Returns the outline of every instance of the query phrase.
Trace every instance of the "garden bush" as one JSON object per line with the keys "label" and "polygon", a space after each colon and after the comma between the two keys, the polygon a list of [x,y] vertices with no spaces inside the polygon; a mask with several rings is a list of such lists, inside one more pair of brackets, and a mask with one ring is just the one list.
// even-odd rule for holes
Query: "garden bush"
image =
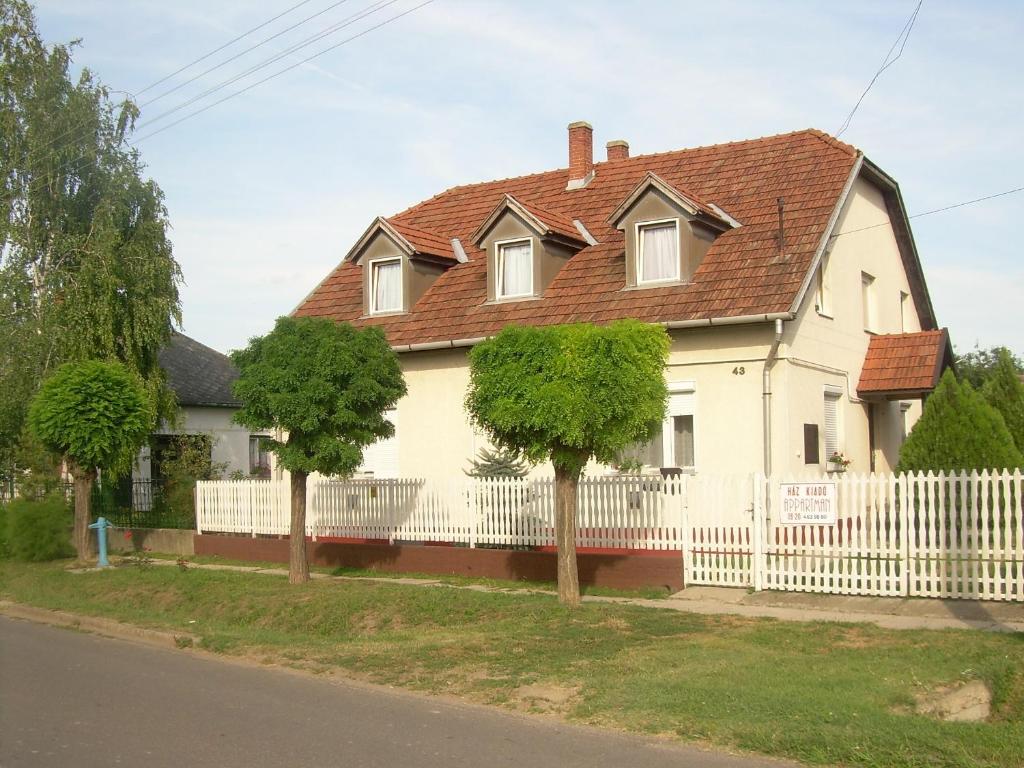
{"label": "garden bush", "polygon": [[0,559],[7,559],[10,555],[7,536],[7,506],[0,503]]}
{"label": "garden bush", "polygon": [[71,545],[72,512],[67,502],[60,495],[52,495],[39,500],[17,499],[9,504],[6,511],[6,541],[12,559],[26,561],[47,561],[73,556],[74,550]]}

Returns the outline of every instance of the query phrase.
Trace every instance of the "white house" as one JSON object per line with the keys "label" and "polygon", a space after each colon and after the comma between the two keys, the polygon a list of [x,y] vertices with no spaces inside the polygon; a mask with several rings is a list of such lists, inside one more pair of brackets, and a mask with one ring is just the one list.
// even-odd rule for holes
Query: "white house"
{"label": "white house", "polygon": [[947,334],[937,323],[897,182],[855,148],[817,130],[632,157],[625,141],[609,142],[605,162],[593,162],[592,129],[586,122],[569,125],[568,168],[449,189],[392,217],[375,219],[343,259],[294,312],[383,328],[400,357],[409,390],[395,411],[396,437],[368,451],[365,469],[384,476],[458,477],[485,441],[469,423],[462,405],[468,381],[467,350],[508,324],[599,323],[630,317],[665,326],[673,340],[665,375],[671,394],[662,436],[634,451],[650,468],[701,473],[822,472],[835,452],[846,455],[855,471],[888,471],[896,464],[903,439],[952,354]]}

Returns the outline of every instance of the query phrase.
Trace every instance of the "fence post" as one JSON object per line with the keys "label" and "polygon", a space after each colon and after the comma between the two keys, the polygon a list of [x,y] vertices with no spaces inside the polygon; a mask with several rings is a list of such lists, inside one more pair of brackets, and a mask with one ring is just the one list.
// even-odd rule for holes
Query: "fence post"
{"label": "fence post", "polygon": [[902,473],[899,478],[900,497],[901,501],[899,515],[899,522],[901,534],[900,548],[901,552],[900,561],[901,565],[900,572],[900,590],[904,596],[910,596],[911,571],[910,552],[911,535],[910,531],[912,502],[910,496],[910,482],[908,473]]}
{"label": "fence post", "polygon": [[196,526],[197,534],[202,534],[202,519],[205,509],[205,505],[201,504],[200,501],[201,496],[200,491],[203,481],[197,481],[194,490],[194,507],[196,511]]}
{"label": "fence post", "polygon": [[756,472],[753,476],[752,501],[753,522],[752,531],[753,540],[752,545],[752,573],[753,587],[755,591],[763,591],[763,565],[765,515],[767,507],[764,497],[764,491],[767,480],[761,475]]}
{"label": "fence post", "polygon": [[683,583],[684,589],[688,584],[691,572],[692,554],[691,530],[689,523],[689,502],[693,479],[692,475],[680,476],[681,482],[680,486],[679,519],[681,534],[683,561]]}
{"label": "fence post", "polygon": [[475,477],[468,479],[469,501],[468,509],[469,513],[469,544],[470,548],[475,548],[477,535],[477,523],[479,515],[479,490],[477,486],[479,479]]}

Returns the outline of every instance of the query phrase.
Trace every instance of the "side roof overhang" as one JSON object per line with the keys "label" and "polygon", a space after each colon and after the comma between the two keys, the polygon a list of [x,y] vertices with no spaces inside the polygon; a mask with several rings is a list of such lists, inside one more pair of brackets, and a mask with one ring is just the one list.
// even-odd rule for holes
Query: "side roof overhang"
{"label": "side roof overhang", "polygon": [[953,352],[947,329],[940,329],[912,333],[877,335],[870,339],[857,389],[858,396],[867,400],[889,400],[919,398],[933,391],[946,368],[954,367]]}

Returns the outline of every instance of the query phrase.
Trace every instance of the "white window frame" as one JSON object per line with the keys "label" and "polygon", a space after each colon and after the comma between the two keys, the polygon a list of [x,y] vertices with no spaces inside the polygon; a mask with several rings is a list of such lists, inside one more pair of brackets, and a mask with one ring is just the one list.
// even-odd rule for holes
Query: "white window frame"
{"label": "white window frame", "polygon": [[[404,261],[401,256],[389,256],[369,260],[366,265],[369,271],[368,286],[369,295],[368,300],[369,315],[376,315],[400,313],[404,311]],[[376,280],[376,267],[381,264],[394,263],[399,263],[399,279],[400,283],[399,304],[396,308],[381,309],[376,306],[377,289]]]}
{"label": "white window frame", "polygon": [[[681,469],[686,474],[697,473],[697,457],[698,435],[697,399],[695,381],[686,381],[668,382],[669,402],[663,422],[661,431],[663,468],[674,467]],[[690,416],[692,421],[694,465],[690,466],[682,466],[676,462],[673,419],[677,416]],[[690,395],[690,401],[689,408],[673,409],[671,403],[673,395]],[[662,467],[652,467],[645,465],[645,468],[657,470]]]}
{"label": "white window frame", "polygon": [[831,277],[829,267],[830,258],[827,254],[820,261],[817,277],[815,299],[815,309],[819,315],[828,318],[832,319],[831,296]]}
{"label": "white window frame", "polygon": [[[496,272],[494,284],[496,300],[505,300],[534,297],[534,278],[535,262],[534,243],[532,237],[518,237],[494,242],[495,253],[494,260]],[[516,294],[507,294],[503,292],[504,272],[504,255],[503,250],[504,246],[521,244],[528,243],[530,250],[530,283],[528,292]]]}
{"label": "white window frame", "polygon": [[877,313],[876,280],[875,276],[863,271],[861,273],[861,292],[863,321],[864,331],[872,334],[877,333],[878,327]]}
{"label": "white window frame", "polygon": [[[634,242],[636,251],[634,260],[635,265],[636,285],[642,285],[663,284],[681,281],[681,272],[680,223],[679,217],[644,221],[634,223],[635,232]],[[643,280],[643,229],[671,224],[675,227],[676,237],[676,248],[675,271],[674,276],[652,280]]]}

